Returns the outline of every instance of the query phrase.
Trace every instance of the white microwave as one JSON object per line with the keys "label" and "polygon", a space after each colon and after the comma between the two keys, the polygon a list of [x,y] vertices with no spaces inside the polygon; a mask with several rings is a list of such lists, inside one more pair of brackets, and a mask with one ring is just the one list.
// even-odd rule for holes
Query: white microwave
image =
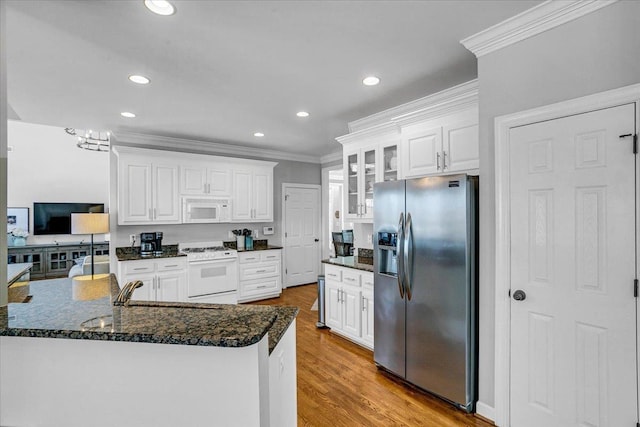
{"label": "white microwave", "polygon": [[182,223],[207,223],[230,222],[231,218],[231,202],[227,199],[203,198],[182,198]]}

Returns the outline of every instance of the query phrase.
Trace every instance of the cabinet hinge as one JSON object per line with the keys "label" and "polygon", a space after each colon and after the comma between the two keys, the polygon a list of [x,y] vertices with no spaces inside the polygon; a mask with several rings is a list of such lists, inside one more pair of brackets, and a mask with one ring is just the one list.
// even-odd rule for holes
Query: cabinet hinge
{"label": "cabinet hinge", "polygon": [[639,283],[638,279],[634,279],[634,297],[638,299]]}
{"label": "cabinet hinge", "polygon": [[629,133],[629,134],[620,135],[619,138],[623,138],[632,137],[633,141],[633,154],[637,154],[638,152],[638,134],[633,134]]}
{"label": "cabinet hinge", "polygon": [[288,274],[288,269],[285,269],[285,274]]}

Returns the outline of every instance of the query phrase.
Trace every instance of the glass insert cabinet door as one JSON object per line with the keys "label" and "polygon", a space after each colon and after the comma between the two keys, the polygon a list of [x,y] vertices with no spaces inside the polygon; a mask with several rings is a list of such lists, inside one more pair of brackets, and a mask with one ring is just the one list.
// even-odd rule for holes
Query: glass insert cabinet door
{"label": "glass insert cabinet door", "polygon": [[383,181],[394,181],[398,179],[398,150],[397,145],[390,146],[384,147],[383,152]]}
{"label": "glass insert cabinet door", "polygon": [[347,157],[347,187],[346,191],[348,192],[348,214],[351,216],[357,216],[359,212],[359,205],[358,180],[358,154],[354,153]]}
{"label": "glass insert cabinet door", "polygon": [[364,151],[364,178],[363,193],[364,195],[360,214],[363,216],[371,216],[373,213],[373,188],[376,181],[376,154],[375,150]]}

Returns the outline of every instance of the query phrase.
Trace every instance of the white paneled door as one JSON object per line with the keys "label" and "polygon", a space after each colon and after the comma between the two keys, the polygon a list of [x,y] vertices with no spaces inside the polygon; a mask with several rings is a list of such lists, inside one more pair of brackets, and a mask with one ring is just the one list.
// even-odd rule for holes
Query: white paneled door
{"label": "white paneled door", "polygon": [[620,106],[510,129],[511,291],[511,362],[510,371],[511,427],[636,426],[638,414],[638,401],[636,351],[636,300],[633,294],[637,254],[635,216],[637,190],[635,186],[635,160],[631,139],[619,136],[636,132],[634,104]]}
{"label": "white paneled door", "polygon": [[284,184],[285,206],[284,224],[285,232],[285,283],[286,287],[316,282],[319,270],[320,254],[320,186],[295,186],[295,184]]}

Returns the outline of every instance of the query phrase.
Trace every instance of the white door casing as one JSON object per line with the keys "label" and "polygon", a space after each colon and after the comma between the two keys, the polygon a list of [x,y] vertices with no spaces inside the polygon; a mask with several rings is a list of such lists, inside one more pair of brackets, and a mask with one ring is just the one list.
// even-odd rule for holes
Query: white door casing
{"label": "white door casing", "polygon": [[[509,296],[512,262],[511,258],[512,243],[517,240],[511,236],[512,206],[510,199],[511,191],[510,160],[512,147],[510,141],[511,129],[525,125],[611,107],[634,102],[640,100],[640,84],[626,87],[534,109],[496,118],[495,122],[496,198],[496,265],[495,352],[495,423],[500,426],[516,425],[511,418],[514,411],[511,399],[512,370],[508,369],[514,356],[511,352],[511,346],[512,328],[511,319],[512,300]],[[583,375],[575,385],[574,394],[578,394],[581,407],[576,403],[574,410],[576,414],[582,409],[585,416],[591,420],[595,420],[596,415],[600,416],[603,411],[601,407],[584,407],[585,403],[596,401],[598,396],[592,384],[585,384],[584,381],[595,380],[597,376],[591,375]],[[604,345],[598,341],[603,336],[597,334],[602,331],[594,327],[590,328],[586,321],[578,328],[577,324],[572,332],[574,338],[566,337],[564,341],[571,340],[578,341],[583,344],[582,349],[594,349],[599,345]],[[571,201],[580,196],[586,201],[582,206],[593,211],[593,203],[599,203],[602,187],[589,182],[581,187],[596,187],[594,192],[589,195],[589,188],[577,188],[572,196]],[[590,138],[586,135],[582,135],[582,148],[587,148],[587,158],[592,160],[598,155],[596,138]],[[561,227],[569,230],[558,230],[557,225],[554,229],[556,241],[562,233],[573,232],[580,226],[571,219],[570,223]],[[640,202],[637,197],[638,186],[640,179],[639,167],[636,161],[635,166],[635,187],[636,201],[631,203],[632,209],[635,202],[635,209],[640,208]],[[544,211],[545,201],[545,194],[541,192],[536,193],[534,189],[531,196],[538,202],[533,204]],[[638,330],[640,320],[636,318],[631,323],[635,325],[632,354],[635,360],[637,352],[635,342],[639,339]],[[640,376],[636,363],[632,371],[625,374],[640,382]],[[598,359],[588,358],[596,353],[582,351],[580,355],[583,361],[589,361],[594,362]],[[618,225],[611,222],[614,217],[611,213],[601,225],[595,235],[602,231],[605,224]],[[631,303],[637,312],[638,306],[638,300],[633,298],[633,283],[627,285],[631,293]],[[632,235],[633,244],[637,249],[638,243],[638,234],[633,235],[634,219],[630,231],[627,227],[626,232]],[[636,104],[634,115],[636,120],[635,125],[627,132],[638,133],[638,109]],[[540,317],[531,316],[535,320],[540,320],[532,326],[545,326],[545,320],[543,312]],[[619,144],[626,144],[629,151],[632,144],[630,137],[627,141],[619,140],[616,135],[615,141]],[[580,396],[578,392],[581,386],[588,386],[589,395]],[[589,279],[587,274],[573,270],[574,275],[579,279]],[[637,279],[638,273],[637,261],[633,259],[632,264],[633,274]],[[545,141],[536,141],[539,152],[544,153]],[[637,406],[638,395],[634,392],[632,396],[633,406]],[[544,327],[536,328],[539,337],[544,337]],[[580,292],[587,293],[583,290],[578,290],[577,284],[571,284],[574,293]],[[636,217],[635,222],[635,231],[640,227],[640,219]],[[528,293],[527,299],[522,303],[531,302],[531,298],[538,298]],[[525,232],[529,231],[526,225],[520,223],[519,227]],[[548,205],[558,209],[558,197],[554,197],[555,205]],[[614,385],[607,390],[610,394],[618,386]],[[583,250],[576,255],[584,257],[587,253]],[[606,241],[597,241],[601,246],[610,243]],[[606,289],[611,290],[612,286],[608,280]],[[555,255],[566,248],[556,249]],[[612,193],[604,191],[609,198]],[[632,251],[633,257],[638,252]],[[601,418],[594,425],[599,425]],[[515,284],[513,290],[519,289]],[[542,384],[539,380],[535,385]],[[547,158],[545,153],[541,158]],[[591,373],[591,367],[586,370]],[[542,238],[538,242],[544,242]],[[612,360],[608,360],[609,366]],[[558,180],[563,183],[564,179]],[[583,229],[586,224],[582,223]],[[632,418],[636,419],[637,414]],[[586,213],[586,209],[581,212]],[[589,266],[593,270],[594,266]]]}
{"label": "white door casing", "polygon": [[[635,424],[637,414],[634,280],[635,276],[635,179],[634,174],[635,158],[629,141],[620,140],[619,136],[634,131],[634,104],[562,118],[510,129],[511,168],[510,172],[511,190],[511,424],[515,426],[622,426]],[[515,292],[525,292],[526,299],[517,302]]]}
{"label": "white door casing", "polygon": [[320,205],[321,187],[317,185],[283,184],[283,218],[285,267],[284,282],[286,287],[316,282],[319,270],[320,262]]}

